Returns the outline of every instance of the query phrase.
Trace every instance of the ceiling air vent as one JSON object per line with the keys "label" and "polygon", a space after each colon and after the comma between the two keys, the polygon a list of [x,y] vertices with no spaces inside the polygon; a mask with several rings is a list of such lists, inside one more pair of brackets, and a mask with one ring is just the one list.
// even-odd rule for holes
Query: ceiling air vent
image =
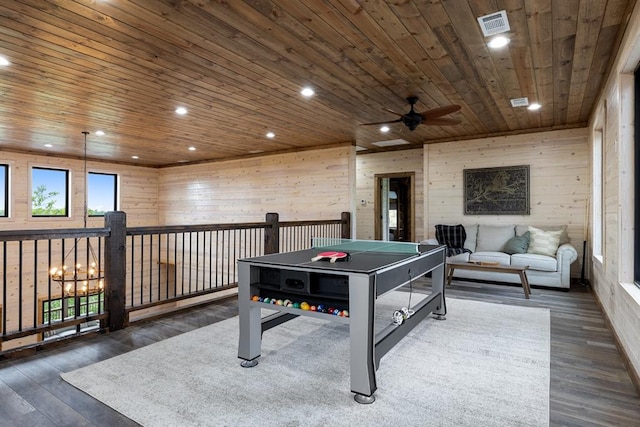
{"label": "ceiling air vent", "polygon": [[405,140],[401,139],[395,139],[393,140],[388,140],[384,141],[372,142],[372,145],[375,145],[379,147],[387,147],[392,146],[409,144],[409,142]]}
{"label": "ceiling air vent", "polygon": [[507,18],[506,11],[502,9],[502,11],[495,13],[479,17],[477,19],[480,25],[482,31],[485,37],[492,36],[501,33],[509,31],[510,29],[509,23]]}
{"label": "ceiling air vent", "polygon": [[510,100],[512,107],[525,107],[529,105],[527,97],[521,97],[523,98],[518,98],[512,99]]}

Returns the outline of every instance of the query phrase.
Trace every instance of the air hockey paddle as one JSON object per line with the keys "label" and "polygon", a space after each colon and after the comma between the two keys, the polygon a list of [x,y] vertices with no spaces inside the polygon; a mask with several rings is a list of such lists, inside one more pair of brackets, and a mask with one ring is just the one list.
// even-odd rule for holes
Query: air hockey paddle
{"label": "air hockey paddle", "polygon": [[321,252],[316,256],[310,259],[313,262],[320,260],[324,260],[328,259],[332,264],[339,260],[344,260],[348,259],[349,255],[348,253],[344,252],[330,251],[325,252]]}

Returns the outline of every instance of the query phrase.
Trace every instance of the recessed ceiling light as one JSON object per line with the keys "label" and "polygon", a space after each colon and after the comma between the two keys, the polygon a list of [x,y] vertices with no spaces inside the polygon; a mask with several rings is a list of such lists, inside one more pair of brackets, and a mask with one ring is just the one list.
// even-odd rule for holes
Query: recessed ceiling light
{"label": "recessed ceiling light", "polygon": [[271,132],[267,132],[269,133],[266,133],[266,137],[269,138],[273,138],[275,137],[275,133]]}
{"label": "recessed ceiling light", "polygon": [[9,60],[5,57],[4,56],[0,56],[0,66],[6,66],[10,65],[10,64]]}
{"label": "recessed ceiling light", "polygon": [[384,133],[388,132],[390,130],[389,126],[385,126],[387,125],[380,127],[380,131]]}
{"label": "recessed ceiling light", "polygon": [[187,109],[184,107],[179,107],[175,109],[176,114],[183,115],[187,114]]}
{"label": "recessed ceiling light", "polygon": [[94,133],[98,136],[104,136],[105,134],[105,132],[101,130],[99,130]]}
{"label": "recessed ceiling light", "polygon": [[511,40],[506,37],[502,36],[498,36],[494,38],[487,45],[491,48],[500,48],[506,46],[510,41]]}
{"label": "recessed ceiling light", "polygon": [[187,148],[189,149],[187,150],[192,151],[196,151],[196,148],[192,146],[191,146]]}
{"label": "recessed ceiling light", "polygon": [[314,95],[315,93],[316,92],[312,89],[308,87],[306,87],[301,90],[301,94],[306,97],[310,97]]}
{"label": "recessed ceiling light", "polygon": [[528,106],[528,109],[533,111],[537,110],[541,108],[541,104],[537,103],[532,103],[532,104]]}
{"label": "recessed ceiling light", "polygon": [[139,159],[139,156],[135,155],[131,156],[132,159]]}
{"label": "recessed ceiling light", "polygon": [[256,154],[264,152],[264,150],[252,150],[248,152],[251,154]]}
{"label": "recessed ceiling light", "polygon": [[52,144],[48,144],[50,143],[43,145],[48,148],[51,148],[52,146]]}

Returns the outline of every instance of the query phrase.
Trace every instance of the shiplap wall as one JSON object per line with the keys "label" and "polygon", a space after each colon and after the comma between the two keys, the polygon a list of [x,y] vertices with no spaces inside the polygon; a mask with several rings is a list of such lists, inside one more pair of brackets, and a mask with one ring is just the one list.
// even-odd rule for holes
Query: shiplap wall
{"label": "shiplap wall", "polygon": [[[424,145],[424,155],[425,185],[427,196],[425,200],[425,221],[424,228],[431,239],[435,236],[434,225],[439,224],[477,223],[482,224],[518,224],[538,226],[551,225],[567,225],[569,237],[579,253],[577,262],[572,265],[572,277],[579,277],[582,259],[582,245],[585,234],[585,223],[590,187],[590,156],[587,128],[577,129],[434,144]],[[469,169],[518,165],[530,165],[530,215],[464,215],[463,200],[464,196],[463,181],[463,169]]]}
{"label": "shiplap wall", "polygon": [[[10,218],[0,218],[0,229],[28,229],[69,228],[84,227],[84,194],[85,188],[84,161],[54,157],[0,151],[0,162],[10,165]],[[120,182],[120,210],[127,212],[127,225],[133,226],[156,225],[158,220],[158,170],[152,168],[129,166],[119,164],[87,161],[86,168],[87,172],[112,173],[118,174]],[[70,170],[70,218],[30,218],[31,194],[31,167],[42,167]],[[91,227],[102,227],[105,221],[101,218],[88,218],[87,225]]]}
{"label": "shiplap wall", "polygon": [[236,160],[215,162],[204,164],[160,169],[160,225],[183,224],[230,223],[264,221],[267,212],[278,212],[282,221],[329,219],[338,219],[342,211],[352,211],[353,207],[355,149],[350,145],[338,147]]}
{"label": "shiplap wall", "polygon": [[423,208],[424,203],[423,178],[423,149],[418,149],[381,153],[358,154],[356,161],[356,220],[357,238],[369,240],[374,239],[375,233],[375,174],[389,174],[411,172],[415,173],[414,178],[415,193],[411,198],[414,202],[412,208],[415,209],[414,240],[422,240],[424,235],[423,228],[424,219]]}
{"label": "shiplap wall", "polygon": [[[633,134],[634,130],[633,113],[638,101],[634,105],[633,74],[640,61],[640,2],[635,7],[611,73],[600,98],[590,123],[591,133],[603,127],[603,190],[602,259],[593,257],[592,287],[631,366],[631,374],[640,382],[640,289],[634,283],[633,262],[640,254],[634,252],[634,196],[638,196],[639,189],[634,188],[633,158],[634,146]],[[591,224],[595,228],[599,228],[600,224]],[[600,197],[599,193],[592,197]],[[636,122],[635,129],[639,126]]]}

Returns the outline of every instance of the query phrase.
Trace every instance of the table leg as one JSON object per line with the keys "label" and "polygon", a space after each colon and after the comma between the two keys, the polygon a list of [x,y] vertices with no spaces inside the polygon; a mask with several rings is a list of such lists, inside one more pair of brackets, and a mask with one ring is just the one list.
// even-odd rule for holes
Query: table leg
{"label": "table leg", "polygon": [[354,399],[359,403],[373,403],[375,399],[374,393],[377,388],[376,381],[376,369],[374,357],[375,337],[375,285],[373,277],[365,277],[351,276],[349,280],[350,366],[351,391],[355,394]]}
{"label": "table leg", "polygon": [[[432,271],[432,293],[440,293],[441,297],[441,301],[437,308],[433,312],[435,319],[440,320],[445,320],[446,311],[445,288],[445,266],[444,259],[442,264],[441,264]],[[447,267],[450,268],[448,276],[448,282],[450,285],[451,277],[453,274],[453,269],[452,265]]]}
{"label": "table leg", "polygon": [[526,298],[529,299],[530,291],[530,287],[527,276],[526,277],[526,273],[524,270],[519,273],[524,292]]}
{"label": "table leg", "polygon": [[452,278],[454,273],[455,267],[451,265],[447,265],[447,284],[448,286],[451,285]]}
{"label": "table leg", "polygon": [[247,367],[252,367],[258,364],[257,358],[261,355],[261,312],[260,308],[251,304],[250,265],[243,263],[239,263],[238,268],[238,299],[239,321],[239,334],[238,357],[243,360],[240,366]]}

